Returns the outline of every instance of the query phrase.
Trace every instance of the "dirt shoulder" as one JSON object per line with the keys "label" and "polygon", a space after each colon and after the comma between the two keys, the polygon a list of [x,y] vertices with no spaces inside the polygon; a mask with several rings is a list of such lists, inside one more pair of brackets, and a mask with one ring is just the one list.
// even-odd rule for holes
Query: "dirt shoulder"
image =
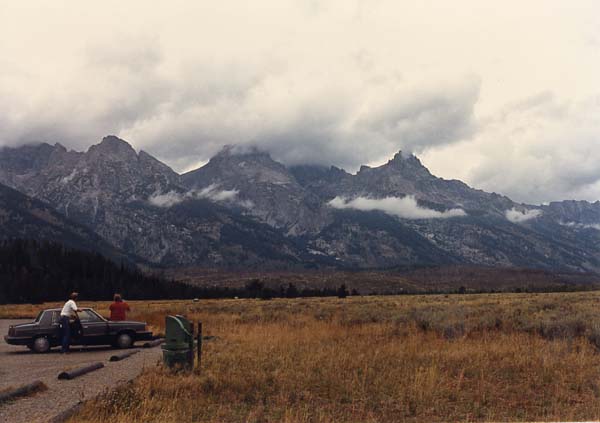
{"label": "dirt shoulder", "polygon": [[[23,320],[0,320],[0,390],[21,386],[39,379],[47,385],[48,390],[27,398],[23,398],[8,404],[0,405],[0,421],[17,423],[24,422],[44,422],[82,401],[91,399],[103,392],[135,378],[144,368],[155,366],[161,356],[160,347],[148,349],[140,348],[140,352],[120,362],[108,362],[110,357],[116,350],[102,347],[90,348],[74,348],[72,354],[62,355],[56,350],[46,354],[34,354],[24,347],[7,345],[2,337],[7,333],[9,324],[21,323]],[[96,362],[102,362],[106,367],[73,380],[58,380],[57,376],[62,370],[87,365]]]}

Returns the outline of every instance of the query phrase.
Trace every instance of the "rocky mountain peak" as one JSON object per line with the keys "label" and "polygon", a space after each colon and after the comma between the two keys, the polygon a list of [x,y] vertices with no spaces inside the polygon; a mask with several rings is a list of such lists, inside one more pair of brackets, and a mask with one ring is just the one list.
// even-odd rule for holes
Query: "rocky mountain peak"
{"label": "rocky mountain peak", "polygon": [[[225,147],[203,167],[181,176],[143,150],[138,153],[125,141],[115,136],[108,136],[84,153],[66,149],[61,145],[42,144],[0,149],[0,181],[30,196],[48,203],[44,208],[29,200],[21,207],[12,191],[6,190],[3,212],[2,191],[0,186],[0,227],[4,216],[4,231],[11,236],[44,236],[39,227],[49,231],[47,237],[66,238],[65,231],[53,230],[61,216],[85,226],[117,247],[151,262],[184,265],[200,264],[210,266],[273,263],[277,266],[298,263],[371,268],[420,263],[454,262],[487,265],[535,266],[600,271],[600,204],[570,201],[541,206],[543,213],[525,223],[510,220],[506,211],[529,209],[504,197],[473,189],[459,181],[447,181],[432,175],[414,155],[400,152],[385,164],[375,167],[363,166],[357,174],[350,174],[339,168],[315,165],[285,166],[260,149],[231,145]],[[339,210],[331,201],[337,196],[347,200],[368,197],[368,207],[355,207],[348,202]],[[460,208],[466,213],[461,218],[445,218],[444,211]],[[408,194],[418,201],[416,207],[399,201]],[[36,225],[41,216],[50,216],[50,224]],[[414,208],[406,217],[404,206]],[[23,221],[32,227],[24,231]],[[36,213],[25,213],[23,207]]]}
{"label": "rocky mountain peak", "polygon": [[110,158],[116,161],[125,161],[137,157],[137,153],[129,143],[115,136],[111,135],[103,138],[99,144],[94,145],[89,148],[87,154],[95,158],[100,157],[105,157]]}
{"label": "rocky mountain peak", "polygon": [[182,181],[188,189],[201,189],[214,186],[221,190],[235,191],[238,204],[253,204],[244,211],[275,228],[283,228],[287,234],[297,235],[297,234],[316,231],[323,220],[320,215],[322,211],[317,197],[303,188],[288,168],[273,159],[268,153],[253,147],[227,146],[204,166],[180,176]]}
{"label": "rocky mountain peak", "polygon": [[67,148],[60,143],[59,144],[58,142],[54,144],[54,151],[58,151],[67,152]]}
{"label": "rocky mountain peak", "polygon": [[246,147],[247,146],[230,145],[226,145],[214,156],[210,160],[211,162],[234,161],[252,161],[262,163],[275,163],[280,164],[273,160],[269,153],[254,146]]}
{"label": "rocky mountain peak", "polygon": [[392,159],[388,161],[384,167],[394,168],[395,169],[407,171],[407,173],[427,175],[431,175],[429,171],[414,154],[407,154],[400,151],[394,155]]}
{"label": "rocky mountain peak", "polygon": [[396,162],[400,162],[401,161],[405,158],[403,155],[402,150],[399,150],[398,152],[394,154],[393,158],[388,161],[388,163]]}
{"label": "rocky mountain peak", "polygon": [[223,148],[217,155],[213,156],[205,166],[182,175],[182,179],[193,186],[200,187],[210,183],[240,186],[248,183],[253,184],[275,184],[279,185],[295,183],[294,179],[284,165],[272,159],[269,153],[253,147],[229,146]]}

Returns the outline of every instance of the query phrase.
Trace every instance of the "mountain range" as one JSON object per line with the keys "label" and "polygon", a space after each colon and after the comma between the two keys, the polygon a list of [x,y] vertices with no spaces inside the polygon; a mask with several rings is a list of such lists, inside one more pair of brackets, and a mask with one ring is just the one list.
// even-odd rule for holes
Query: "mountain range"
{"label": "mountain range", "polygon": [[0,238],[21,237],[53,239],[143,264],[170,267],[186,266],[295,269],[327,267],[353,269],[393,268],[398,266],[458,264],[600,272],[600,202],[564,201],[541,205],[521,204],[501,195],[472,188],[460,181],[437,178],[414,155],[399,153],[381,167],[362,166],[355,175],[336,167],[307,165],[288,167],[274,160],[267,152],[227,145],[203,167],[181,175],[146,152],[136,152],[126,141],[109,135],[85,152],[70,151],[61,145],[39,144],[0,149]]}

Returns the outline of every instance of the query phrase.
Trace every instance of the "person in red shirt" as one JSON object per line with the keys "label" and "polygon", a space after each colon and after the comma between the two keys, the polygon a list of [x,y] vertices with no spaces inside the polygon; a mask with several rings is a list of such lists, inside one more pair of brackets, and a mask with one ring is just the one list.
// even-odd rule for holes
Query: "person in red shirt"
{"label": "person in red shirt", "polygon": [[121,321],[126,320],[126,313],[130,311],[130,307],[126,302],[122,300],[121,294],[114,294],[114,302],[109,306],[110,312],[110,321]]}

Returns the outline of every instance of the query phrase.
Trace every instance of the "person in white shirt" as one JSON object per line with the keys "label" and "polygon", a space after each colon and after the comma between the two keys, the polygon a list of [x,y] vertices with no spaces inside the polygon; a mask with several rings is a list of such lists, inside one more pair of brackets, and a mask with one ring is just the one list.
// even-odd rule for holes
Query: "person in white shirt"
{"label": "person in white shirt", "polygon": [[61,353],[66,353],[69,351],[71,334],[70,333],[70,321],[72,317],[76,317],[76,315],[79,311],[75,302],[78,296],[78,292],[72,292],[69,297],[69,299],[64,305],[61,311],[60,316],[60,320],[62,340]]}

